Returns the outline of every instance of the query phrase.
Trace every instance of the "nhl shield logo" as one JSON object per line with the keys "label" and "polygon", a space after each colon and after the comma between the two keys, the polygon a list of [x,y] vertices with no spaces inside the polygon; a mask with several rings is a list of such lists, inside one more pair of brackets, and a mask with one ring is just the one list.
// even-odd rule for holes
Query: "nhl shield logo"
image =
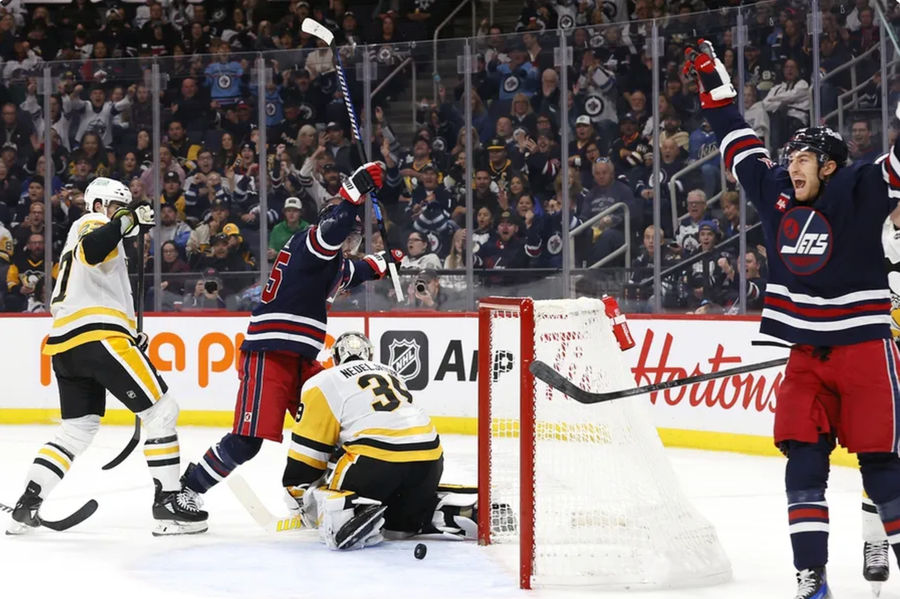
{"label": "nhl shield logo", "polygon": [[396,339],[389,346],[389,352],[388,365],[392,368],[405,379],[415,378],[419,373],[421,369],[420,353],[421,348],[415,340],[409,339]]}
{"label": "nhl shield logo", "polygon": [[428,338],[422,331],[386,331],[381,339],[381,361],[389,366],[401,376],[410,390],[420,390],[425,388],[428,382]]}

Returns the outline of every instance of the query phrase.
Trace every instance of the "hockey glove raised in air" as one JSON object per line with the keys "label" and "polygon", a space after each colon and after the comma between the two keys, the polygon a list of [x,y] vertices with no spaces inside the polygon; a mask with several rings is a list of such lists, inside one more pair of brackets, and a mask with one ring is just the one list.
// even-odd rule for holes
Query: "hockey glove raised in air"
{"label": "hockey glove raised in air", "polygon": [[402,260],[404,255],[402,251],[397,249],[393,249],[389,258],[384,251],[378,252],[374,254],[366,255],[364,259],[372,268],[375,273],[377,279],[383,278],[387,272],[389,261],[399,264]]}
{"label": "hockey glove raised in air", "polygon": [[683,69],[684,74],[697,79],[700,90],[700,100],[702,108],[718,108],[732,103],[737,94],[725,67],[716,55],[714,48],[710,42],[700,38],[697,49],[689,45],[685,50],[686,59]]}
{"label": "hockey glove raised in air", "polygon": [[128,238],[133,237],[137,235],[140,227],[144,227],[149,228],[155,225],[154,211],[149,202],[139,200],[135,200],[126,207],[120,208],[113,214],[113,219],[119,219],[121,226],[122,236]]}
{"label": "hockey glove raised in air", "polygon": [[378,162],[368,162],[357,169],[353,173],[344,183],[340,191],[342,197],[355,205],[361,205],[365,200],[365,194],[382,187],[384,179],[385,164]]}

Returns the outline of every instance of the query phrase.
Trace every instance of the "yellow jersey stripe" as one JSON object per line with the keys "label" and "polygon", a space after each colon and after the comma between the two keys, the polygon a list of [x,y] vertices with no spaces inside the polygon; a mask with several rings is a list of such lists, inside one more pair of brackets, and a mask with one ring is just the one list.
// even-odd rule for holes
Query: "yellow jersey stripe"
{"label": "yellow jersey stripe", "polygon": [[141,355],[140,351],[132,344],[130,340],[123,338],[107,339],[108,344],[128,367],[132,375],[138,379],[154,400],[158,400],[163,395],[155,375],[150,369]]}
{"label": "yellow jersey stripe", "polygon": [[304,407],[301,419],[294,426],[291,433],[325,445],[333,446],[337,445],[341,428],[340,424],[321,389],[315,386],[303,390],[301,401]]}
{"label": "yellow jersey stripe", "polygon": [[101,330],[91,330],[74,336],[61,343],[54,343],[52,338],[48,340],[42,352],[45,355],[55,355],[69,350],[75,347],[94,341],[99,341],[105,339],[116,338],[131,339],[130,335],[123,332],[112,330],[103,329]]}
{"label": "yellow jersey stripe", "polygon": [[78,241],[77,249],[75,253],[81,263],[88,267],[92,268],[101,265],[99,264],[104,264],[118,256],[118,247],[114,248],[113,251],[108,254],[101,263],[95,264],[89,264],[84,256],[84,254],[81,241]]}
{"label": "yellow jersey stripe", "polygon": [[46,456],[52,459],[60,465],[66,471],[68,470],[71,464],[68,459],[57,452],[45,446],[39,450],[38,454]]}
{"label": "yellow jersey stripe", "polygon": [[324,461],[318,460],[294,450],[289,450],[288,457],[297,461],[299,461],[319,470],[325,470],[328,464]]}
{"label": "yellow jersey stripe", "polygon": [[108,316],[122,320],[132,328],[136,328],[136,321],[130,318],[123,312],[113,309],[99,306],[81,309],[71,314],[54,320],[52,328],[61,328],[81,318],[98,315]]}
{"label": "yellow jersey stripe", "polygon": [[180,450],[179,445],[175,445],[170,447],[149,449],[145,447],[144,452],[145,456],[149,457],[154,456],[174,454],[178,454]]}
{"label": "yellow jersey stripe", "polygon": [[329,484],[329,489],[334,490],[340,490],[343,480],[343,478],[348,468],[355,463],[356,456],[351,453],[345,453],[338,461],[335,466],[331,481]]}
{"label": "yellow jersey stripe", "polygon": [[[414,462],[431,461],[439,459],[442,455],[442,449],[440,445],[434,449],[418,450],[411,450],[403,451],[399,445],[397,450],[391,450],[373,447],[366,445],[355,445],[352,442],[345,444],[344,448],[349,452],[387,462],[401,463],[410,462]],[[337,475],[337,468],[334,473]]]}
{"label": "yellow jersey stripe", "polygon": [[402,437],[412,437],[436,432],[432,424],[430,423],[426,425],[401,429],[396,429],[374,428],[361,430],[354,435],[354,438],[373,436]]}

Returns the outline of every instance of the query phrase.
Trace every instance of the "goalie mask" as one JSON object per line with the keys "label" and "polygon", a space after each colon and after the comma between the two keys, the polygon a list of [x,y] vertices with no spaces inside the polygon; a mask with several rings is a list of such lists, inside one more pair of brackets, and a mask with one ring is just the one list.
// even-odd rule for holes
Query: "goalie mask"
{"label": "goalie mask", "polygon": [[335,365],[340,365],[346,362],[354,360],[364,360],[369,361],[373,359],[374,355],[374,350],[373,346],[369,340],[364,334],[352,331],[341,334],[335,342],[332,348],[332,357]]}

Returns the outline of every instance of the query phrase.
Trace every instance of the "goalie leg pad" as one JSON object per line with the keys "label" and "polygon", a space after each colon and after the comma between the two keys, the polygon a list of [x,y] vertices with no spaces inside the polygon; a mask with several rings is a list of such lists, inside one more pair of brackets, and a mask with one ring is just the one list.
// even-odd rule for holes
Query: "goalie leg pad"
{"label": "goalie leg pad", "polygon": [[315,503],[320,537],[331,550],[353,550],[375,545],[383,541],[382,530],[384,523],[383,515],[386,508],[380,501],[359,496],[355,492],[330,490],[324,487],[319,487],[304,494],[304,511]]}

